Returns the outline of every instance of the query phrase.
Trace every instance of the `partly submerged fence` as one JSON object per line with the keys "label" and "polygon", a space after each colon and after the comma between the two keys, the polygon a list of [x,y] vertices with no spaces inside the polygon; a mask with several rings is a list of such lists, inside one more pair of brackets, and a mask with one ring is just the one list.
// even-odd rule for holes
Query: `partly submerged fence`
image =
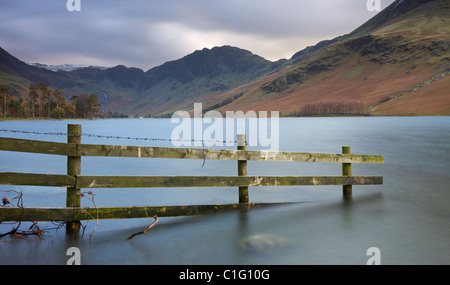
{"label": "partly submerged fence", "polygon": [[[66,221],[68,228],[76,229],[79,225],[79,221],[93,219],[120,219],[152,217],[156,215],[160,217],[189,216],[218,212],[231,209],[258,207],[265,204],[249,203],[248,187],[257,186],[332,185],[343,185],[343,195],[351,195],[353,185],[374,185],[383,183],[383,176],[352,176],[352,163],[384,163],[384,156],[350,154],[350,147],[344,146],[341,154],[252,151],[246,149],[245,135],[238,135],[238,150],[180,148],[81,144],[81,125],[68,125],[67,143],[61,143],[10,138],[0,138],[0,150],[46,154],[67,156],[67,175],[58,175],[0,172],[0,184],[9,185],[67,187],[66,208],[48,208],[0,207],[0,221]],[[80,207],[81,188],[150,188],[153,187],[239,187],[239,203],[220,205],[158,206],[112,207]],[[123,157],[224,160],[238,160],[238,176],[93,176],[81,175],[81,156],[100,156]],[[342,176],[247,176],[247,163],[249,161],[285,161],[342,163]]]}

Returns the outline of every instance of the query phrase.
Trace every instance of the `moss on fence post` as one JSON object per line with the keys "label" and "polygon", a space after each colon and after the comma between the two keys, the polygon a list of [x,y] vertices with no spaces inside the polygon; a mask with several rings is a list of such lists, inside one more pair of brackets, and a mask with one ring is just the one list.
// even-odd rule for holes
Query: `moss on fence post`
{"label": "moss on fence post", "polygon": [[[67,156],[67,175],[73,176],[75,177],[81,174],[81,156]],[[80,207],[80,188],[72,187],[68,187],[67,190],[66,203],[66,207]],[[81,144],[81,137],[82,129],[81,125],[73,125],[69,124],[67,127],[67,139],[68,143]],[[80,221],[67,221],[66,226],[66,233],[70,236],[76,236],[79,231],[80,227]]]}
{"label": "moss on fence post", "polygon": [[[352,176],[352,167],[351,163],[342,163],[342,175],[345,176]],[[352,185],[343,185],[343,193],[344,197],[348,197],[352,195]],[[351,152],[351,150],[350,146],[343,146],[342,149],[342,154],[350,154]]]}
{"label": "moss on fence post", "polygon": [[[249,201],[248,186],[241,186],[243,187],[239,187],[239,203],[249,203]],[[247,160],[238,160],[238,176],[247,176]],[[241,135],[237,135],[238,146],[237,147],[238,150],[246,150],[246,135],[244,134],[239,134]]]}

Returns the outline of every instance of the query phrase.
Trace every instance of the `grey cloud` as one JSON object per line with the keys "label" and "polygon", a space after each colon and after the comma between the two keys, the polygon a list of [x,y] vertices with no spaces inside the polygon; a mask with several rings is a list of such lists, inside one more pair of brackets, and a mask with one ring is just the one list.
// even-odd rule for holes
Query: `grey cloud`
{"label": "grey cloud", "polygon": [[[309,44],[349,32],[376,14],[366,11],[366,0],[320,0],[310,1],[288,0],[190,0],[149,1],[145,0],[81,0],[82,12],[67,12],[65,0],[1,0],[0,5],[0,46],[22,59],[33,59],[47,63],[74,63],[136,66],[146,70],[151,67],[193,52],[192,47],[201,48],[203,44],[229,43],[242,48],[251,47],[258,47],[258,54],[264,57],[279,52],[280,58],[300,50]],[[381,0],[384,8],[394,0]],[[161,27],[179,27],[179,31],[169,30]],[[79,60],[88,60],[93,62],[73,62]],[[259,48],[254,39],[261,41]]]}

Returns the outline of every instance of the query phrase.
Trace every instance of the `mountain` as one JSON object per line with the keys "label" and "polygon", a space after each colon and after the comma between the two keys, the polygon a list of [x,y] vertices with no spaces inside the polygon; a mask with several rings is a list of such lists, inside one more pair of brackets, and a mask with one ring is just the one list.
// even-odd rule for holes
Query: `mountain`
{"label": "mountain", "polygon": [[13,94],[18,94],[27,95],[29,91],[28,88],[31,82],[45,82],[50,85],[59,84],[67,84],[72,81],[73,85],[78,83],[63,74],[58,72],[53,72],[49,70],[30,65],[16,58],[0,47],[0,84],[9,88]]}
{"label": "mountain", "polygon": [[[445,17],[445,13],[446,1],[415,0],[398,0],[382,11],[351,33],[350,36],[358,36],[376,33],[386,27],[392,26],[393,24],[401,22],[408,19],[411,20],[418,16],[420,17],[426,14],[430,17],[440,15]],[[401,24],[402,29],[410,29],[411,27]],[[435,9],[442,6],[444,10],[438,11]],[[415,27],[419,23],[415,20],[412,22]]]}
{"label": "mountain", "polygon": [[220,106],[219,111],[232,110],[281,110],[287,115],[324,115],[347,114],[392,115],[450,115],[450,78],[449,74],[450,68],[450,1],[444,0],[427,1],[421,0],[397,0],[370,20],[347,35],[338,38],[308,57],[303,58],[284,70],[220,95],[209,105],[214,105],[238,94],[245,94],[226,106]]}
{"label": "mountain", "polygon": [[272,62],[250,52],[236,47],[226,46],[198,50],[184,57],[147,70],[120,65],[110,68],[74,66],[54,67],[43,65],[32,66],[21,61],[0,48],[0,85],[6,85],[13,94],[27,96],[29,83],[34,82],[45,82],[53,88],[65,90],[66,97],[84,93],[108,94],[108,102],[104,111],[157,117],[169,116],[176,110],[192,110],[194,103],[202,102],[205,110],[217,110],[223,112],[230,110],[280,111],[286,115],[450,115],[450,99],[448,95],[450,88],[450,0],[397,0],[374,17],[350,33],[329,40],[325,40],[298,52],[289,59]]}
{"label": "mountain", "polygon": [[169,62],[149,70],[145,74],[147,79],[141,88],[142,92],[134,98],[138,102],[133,108],[134,112],[144,113],[151,105],[153,114],[168,114],[181,109],[192,108],[194,103],[207,101],[219,94],[241,85],[255,80],[263,76],[277,71],[282,65],[284,61],[276,62],[271,62],[246,50],[228,46],[199,50],[178,60]]}
{"label": "mountain", "polygon": [[284,60],[272,62],[254,54],[249,51],[229,46],[199,50],[180,59],[168,62],[145,72],[141,69],[120,65],[110,68],[75,66],[67,65],[56,67],[43,64],[26,64],[0,48],[0,71],[1,85],[6,85],[18,93],[26,96],[28,92],[28,87],[31,82],[45,82],[53,88],[65,90],[66,97],[77,94],[85,93],[108,94],[108,104],[105,110],[123,113],[159,116],[168,116],[174,111],[192,106],[194,102],[200,102],[211,99],[216,95],[279,70],[288,61]]}

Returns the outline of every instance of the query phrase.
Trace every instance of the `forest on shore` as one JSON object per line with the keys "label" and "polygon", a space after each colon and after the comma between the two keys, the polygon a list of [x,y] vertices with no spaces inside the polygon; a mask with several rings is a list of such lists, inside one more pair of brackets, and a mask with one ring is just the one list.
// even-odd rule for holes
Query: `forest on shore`
{"label": "forest on shore", "polygon": [[[53,89],[44,82],[30,83],[28,96],[23,96],[20,94],[14,94],[6,86],[0,86],[0,113],[2,119],[13,118],[26,118],[37,119],[52,118],[56,119],[73,118],[92,119],[98,117],[104,117],[98,95],[94,93],[86,94],[73,95],[67,100],[63,90]],[[110,117],[119,116],[118,114],[109,114]]]}

